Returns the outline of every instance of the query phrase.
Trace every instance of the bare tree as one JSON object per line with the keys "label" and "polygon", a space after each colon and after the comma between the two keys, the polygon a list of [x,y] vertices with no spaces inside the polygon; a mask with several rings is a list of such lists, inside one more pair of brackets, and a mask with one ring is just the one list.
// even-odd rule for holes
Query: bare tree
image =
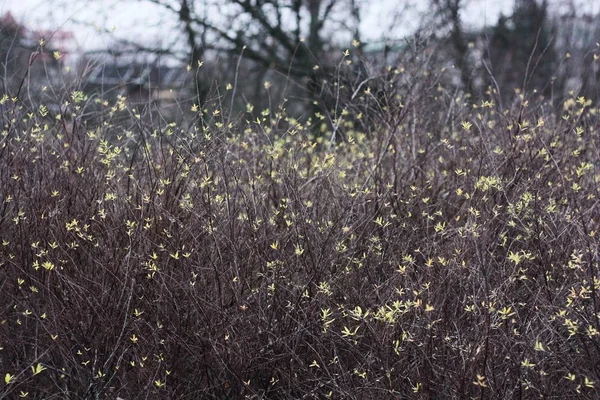
{"label": "bare tree", "polygon": [[435,15],[439,18],[439,22],[441,26],[449,31],[448,38],[455,53],[455,59],[456,65],[460,72],[461,81],[465,90],[469,93],[472,89],[472,71],[468,61],[468,44],[465,35],[461,18],[461,10],[466,3],[462,0],[431,0],[435,10]]}
{"label": "bare tree", "polygon": [[[328,24],[348,33],[348,38],[359,38],[360,8],[356,0],[229,0],[219,2],[219,14],[212,13],[216,5],[206,0],[147,0],[163,7],[176,15],[181,25],[189,51],[189,58],[194,65],[205,56],[206,51],[213,50],[239,55],[241,54],[264,68],[272,69],[301,82],[304,87],[314,91],[321,77],[329,72],[333,66],[333,58],[327,54],[330,37],[324,36]],[[356,21],[351,30],[346,22],[352,19]],[[337,19],[341,14],[346,17]]]}

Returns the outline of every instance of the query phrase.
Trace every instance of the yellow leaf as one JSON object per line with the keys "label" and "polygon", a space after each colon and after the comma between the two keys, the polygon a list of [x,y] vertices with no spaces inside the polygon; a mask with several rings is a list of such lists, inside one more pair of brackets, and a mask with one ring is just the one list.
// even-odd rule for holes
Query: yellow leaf
{"label": "yellow leaf", "polygon": [[535,348],[536,351],[545,351],[545,349],[543,345],[540,341],[536,341]]}
{"label": "yellow leaf", "polygon": [[42,363],[38,363],[37,366],[31,366],[32,372],[34,376],[40,373],[44,370],[47,369],[40,364]]}

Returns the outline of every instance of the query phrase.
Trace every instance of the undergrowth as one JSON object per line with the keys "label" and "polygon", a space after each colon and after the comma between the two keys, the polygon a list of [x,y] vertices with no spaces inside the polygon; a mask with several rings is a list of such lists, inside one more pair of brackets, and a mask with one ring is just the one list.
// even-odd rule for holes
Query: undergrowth
{"label": "undergrowth", "polygon": [[[216,101],[212,109],[193,106],[194,119],[170,121],[132,107],[124,97],[104,102],[77,91],[62,99],[59,111],[18,98],[3,97],[0,160],[0,397],[53,399],[148,398],[206,399],[395,398],[598,398],[600,382],[598,203],[599,163],[598,109],[584,98],[571,97],[555,108],[541,97],[519,95],[513,104],[501,108],[494,89],[478,100],[444,88],[443,71],[418,64],[390,69],[367,80],[338,79],[331,82],[332,108],[305,121],[287,116],[284,107],[230,119]],[[93,124],[85,121],[86,108],[94,105]]]}

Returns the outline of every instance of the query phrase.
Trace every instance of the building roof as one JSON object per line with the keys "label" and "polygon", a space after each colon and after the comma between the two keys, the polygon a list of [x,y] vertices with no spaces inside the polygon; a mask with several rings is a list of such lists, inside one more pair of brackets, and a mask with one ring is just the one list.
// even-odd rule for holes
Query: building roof
{"label": "building roof", "polygon": [[145,86],[149,88],[168,88],[179,87],[183,85],[187,76],[187,72],[185,68],[181,67],[170,67],[159,65],[151,65],[139,63],[130,63],[126,64],[112,63],[104,63],[97,66],[93,71],[88,79],[89,83],[97,85],[126,85]]}

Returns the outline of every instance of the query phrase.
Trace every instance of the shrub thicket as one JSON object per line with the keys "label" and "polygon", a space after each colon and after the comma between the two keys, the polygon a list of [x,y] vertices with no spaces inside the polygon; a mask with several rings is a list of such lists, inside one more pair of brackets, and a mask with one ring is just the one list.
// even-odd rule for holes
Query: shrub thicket
{"label": "shrub thicket", "polygon": [[0,148],[0,398],[64,398],[293,399],[302,398],[599,398],[600,376],[598,214],[598,109],[583,98],[569,98],[556,111],[542,99],[523,96],[510,107],[501,108],[493,89],[481,100],[452,94],[441,83],[447,71],[427,67],[425,60],[360,81],[336,79],[332,85],[335,108],[306,122],[287,118],[284,107],[233,121],[217,106],[210,111],[196,110],[193,122],[173,122],[131,109],[124,98],[95,105],[92,125],[83,118],[93,99],[77,91],[62,102],[61,115],[20,99],[4,96]]}

